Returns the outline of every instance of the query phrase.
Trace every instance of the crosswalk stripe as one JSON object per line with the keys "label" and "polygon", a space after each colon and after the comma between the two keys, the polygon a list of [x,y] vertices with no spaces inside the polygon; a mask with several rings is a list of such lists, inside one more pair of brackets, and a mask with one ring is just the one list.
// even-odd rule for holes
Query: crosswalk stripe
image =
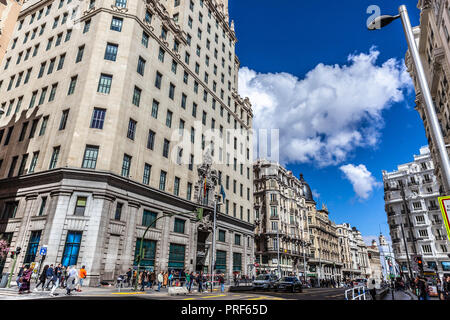
{"label": "crosswalk stripe", "polygon": [[225,295],[214,295],[212,296],[205,296],[200,298],[205,299],[213,298],[222,297],[227,296]]}

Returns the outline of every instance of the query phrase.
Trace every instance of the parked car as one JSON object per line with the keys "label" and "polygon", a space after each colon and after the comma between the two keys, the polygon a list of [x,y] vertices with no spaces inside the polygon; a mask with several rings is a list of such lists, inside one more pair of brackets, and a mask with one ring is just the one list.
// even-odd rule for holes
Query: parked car
{"label": "parked car", "polygon": [[278,278],[274,275],[269,274],[265,274],[263,275],[258,275],[254,281],[253,282],[253,286],[255,290],[260,289],[268,290],[274,288],[274,284],[276,283],[277,279]]}
{"label": "parked car", "polygon": [[286,291],[293,292],[294,294],[295,291],[302,292],[302,284],[300,280],[296,277],[284,277],[275,283],[275,291]]}

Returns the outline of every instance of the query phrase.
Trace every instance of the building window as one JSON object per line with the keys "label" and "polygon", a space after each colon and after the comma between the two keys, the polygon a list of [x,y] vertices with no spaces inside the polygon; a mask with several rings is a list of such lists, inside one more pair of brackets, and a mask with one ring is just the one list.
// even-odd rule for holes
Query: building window
{"label": "building window", "polygon": [[106,46],[104,58],[105,60],[116,61],[118,49],[118,45],[110,43],[107,43],[107,46]]}
{"label": "building window", "polygon": [[170,141],[169,141],[166,139],[164,139],[163,152],[163,156],[167,158],[168,158],[169,153]]}
{"label": "building window", "polygon": [[241,243],[241,235],[237,234],[235,234],[235,245],[239,245],[240,247]]}
{"label": "building window", "polygon": [[91,20],[87,20],[84,25],[83,34],[88,32],[90,28]]}
{"label": "building window", "polygon": [[149,210],[144,209],[143,212],[142,226],[156,228],[155,222],[157,218],[158,214],[159,213],[149,211]]}
{"label": "building window", "polygon": [[13,219],[16,215],[19,203],[18,201],[15,201],[11,202],[6,202],[5,205],[2,216],[1,215],[1,220]]}
{"label": "building window", "polygon": [[59,130],[64,130],[66,126],[69,113],[70,110],[69,109],[62,111],[62,117],[61,115]]}
{"label": "building window", "polygon": [[43,216],[44,214],[45,206],[46,208],[47,197],[42,197],[41,202],[40,210],[39,211],[38,216]]}
{"label": "building window", "polygon": [[127,4],[127,0],[116,0],[116,7],[120,7],[125,8]]}
{"label": "building window", "polygon": [[53,169],[55,168],[57,163],[60,150],[60,147],[58,146],[53,148],[53,151],[49,167],[49,169]]}
{"label": "building window", "polygon": [[26,254],[24,259],[23,264],[31,264],[35,259],[40,240],[41,235],[41,231],[40,230],[38,231],[32,231],[30,237]]}
{"label": "building window", "polygon": [[159,90],[161,88],[162,78],[162,74],[158,72],[156,72],[155,84],[155,88],[156,86]]}
{"label": "building window", "polygon": [[145,69],[145,65],[146,61],[141,57],[139,57],[138,62],[137,69],[137,73],[143,76],[144,74]]}
{"label": "building window", "polygon": [[172,121],[172,117],[173,113],[169,110],[167,111],[166,120],[166,126],[170,128],[171,128]]}
{"label": "building window", "polygon": [[77,81],[77,76],[75,76],[71,78],[71,80],[68,91],[68,95],[70,95],[74,93]]}
{"label": "building window", "polygon": [[176,218],[175,217],[174,224],[174,231],[175,233],[179,233],[184,234],[185,232],[185,220],[180,219]]}
{"label": "building window", "polygon": [[222,242],[226,242],[226,231],[224,230],[219,230],[218,239],[218,241]]}
{"label": "building window", "polygon": [[142,37],[142,38],[141,42],[144,47],[148,48],[149,36],[147,33],[143,32]]}
{"label": "building window", "polygon": [[125,177],[129,177],[131,162],[132,157],[126,154],[124,154],[121,175]]}
{"label": "building window", "polygon": [[92,116],[90,128],[100,129],[104,129],[103,128],[105,117],[106,111],[107,110],[103,109],[94,108],[94,110]]}
{"label": "building window", "polygon": [[155,137],[156,133],[154,131],[150,130],[149,131],[149,132],[147,144],[147,148],[151,150],[155,149],[154,148],[155,141]]}
{"label": "building window", "polygon": [[188,183],[187,186],[187,200],[189,200],[190,202],[192,195],[192,183]]}
{"label": "building window", "polygon": [[165,188],[167,172],[163,171],[161,171],[160,178],[159,189],[163,191],[165,190]]}
{"label": "building window", "polygon": [[142,90],[139,88],[135,86],[134,89],[133,97],[132,102],[135,106],[139,107],[141,95]]}
{"label": "building window", "polygon": [[169,257],[168,268],[171,269],[183,270],[184,268],[185,256],[185,247],[184,245],[174,244],[170,243]]}
{"label": "building window", "polygon": [[101,74],[98,86],[98,92],[100,93],[109,94],[110,92],[112,80],[112,75],[102,74]]}
{"label": "building window", "polygon": [[28,173],[33,173],[37,164],[39,153],[40,152],[35,152],[34,151],[33,156]]}
{"label": "building window", "polygon": [[[143,252],[143,256],[140,262],[140,267],[152,267],[155,265],[156,247],[156,241],[152,240],[146,240],[144,239],[142,246]],[[137,264],[137,258],[140,253],[141,243],[141,239],[139,238],[136,242],[135,254],[134,265],[135,267]]]}
{"label": "building window", "polygon": [[114,220],[119,221],[121,220],[122,209],[123,207],[123,203],[118,202],[116,206],[115,215]]}
{"label": "building window", "polygon": [[80,62],[80,60],[81,62],[83,57],[84,51],[85,46],[83,45],[84,46],[80,46],[78,49],[77,55],[76,58],[76,63]]}
{"label": "building window", "polygon": [[242,270],[242,254],[240,253],[233,253],[233,271],[241,272]]}
{"label": "building window", "polygon": [[82,166],[82,168],[95,169],[98,155],[99,147],[97,146],[86,146]]}
{"label": "building window", "polygon": [[46,128],[48,121],[49,116],[45,116],[47,117],[44,117],[42,122],[39,134],[39,136],[41,136],[45,134]]}
{"label": "building window", "polygon": [[145,163],[144,167],[143,180],[143,184],[149,185],[150,179],[151,169],[151,165]]}
{"label": "building window", "polygon": [[226,269],[227,253],[226,251],[217,250],[216,253],[216,263],[215,268],[217,272],[219,272],[226,273]]}
{"label": "building window", "polygon": [[84,216],[86,207],[87,199],[87,197],[77,197],[76,204],[74,212],[75,217],[76,216]]}
{"label": "building window", "polygon": [[123,23],[123,19],[121,18],[113,17],[112,20],[110,28],[111,30],[121,32]]}
{"label": "building window", "polygon": [[82,235],[82,232],[78,231],[69,231],[66,240],[63,256],[61,263],[62,265],[66,267],[74,265],[78,264],[77,263],[80,247]]}
{"label": "building window", "polygon": [[174,86],[171,82],[170,84],[169,93],[169,98],[173,100],[174,100],[175,90],[175,84]]}

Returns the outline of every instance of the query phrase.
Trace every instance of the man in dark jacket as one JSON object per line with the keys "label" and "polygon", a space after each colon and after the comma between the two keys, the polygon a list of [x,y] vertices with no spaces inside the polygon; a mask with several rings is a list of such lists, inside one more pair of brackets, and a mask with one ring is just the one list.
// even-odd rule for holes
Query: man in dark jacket
{"label": "man in dark jacket", "polygon": [[443,284],[443,295],[445,300],[450,300],[450,276],[447,276]]}
{"label": "man in dark jacket", "polygon": [[53,266],[53,264],[52,263],[48,269],[47,268],[46,277],[47,281],[45,287],[45,289],[49,290],[49,286],[50,282],[54,282],[54,278],[55,274]]}

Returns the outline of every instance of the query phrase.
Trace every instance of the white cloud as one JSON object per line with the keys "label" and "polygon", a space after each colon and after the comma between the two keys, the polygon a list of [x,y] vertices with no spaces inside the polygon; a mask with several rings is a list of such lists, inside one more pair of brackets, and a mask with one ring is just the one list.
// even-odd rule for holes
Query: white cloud
{"label": "white cloud", "polygon": [[376,147],[380,138],[380,130],[383,126],[382,111],[389,108],[393,103],[404,101],[404,90],[411,90],[412,83],[402,61],[391,59],[380,65],[375,64],[380,52],[372,48],[368,54],[350,55],[345,66],[319,64],[301,80],[288,73],[258,73],[244,66],[239,72],[239,92],[241,96],[248,96],[254,108],[254,129],[280,129],[280,163],[313,163],[323,166],[341,164],[357,147]]}
{"label": "white cloud", "polygon": [[340,170],[344,173],[346,178],[350,181],[357,196],[361,199],[365,200],[369,198],[373,190],[374,189],[381,186],[381,183],[376,181],[371,172],[367,170],[366,166],[362,164],[356,166],[352,164],[348,164],[340,167]]}

